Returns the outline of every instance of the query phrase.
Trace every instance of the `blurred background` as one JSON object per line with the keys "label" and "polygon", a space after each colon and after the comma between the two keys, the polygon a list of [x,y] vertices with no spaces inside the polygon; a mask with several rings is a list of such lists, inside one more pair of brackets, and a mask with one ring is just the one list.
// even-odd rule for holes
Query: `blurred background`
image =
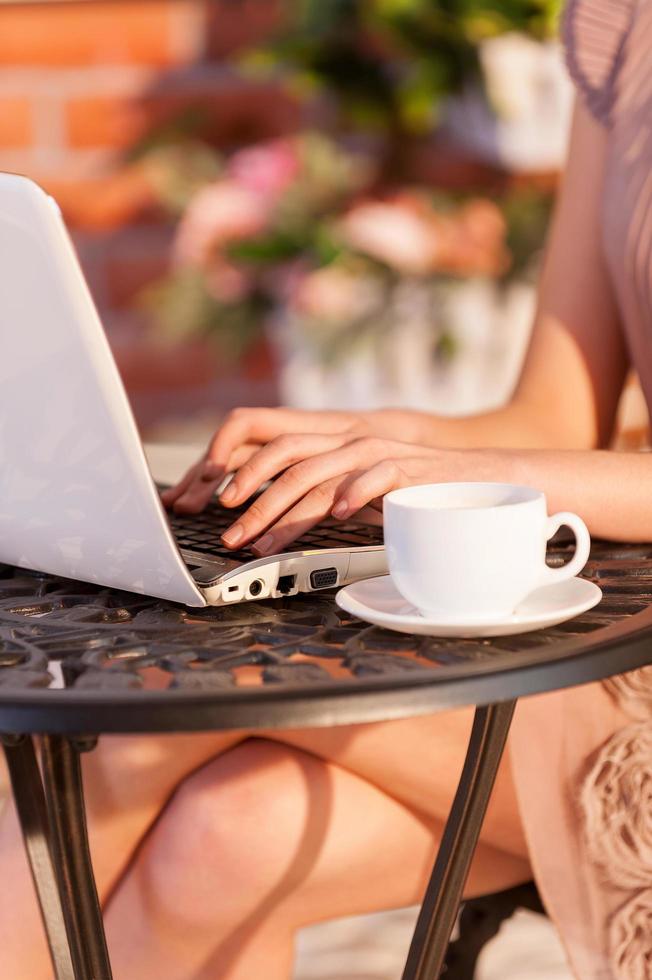
{"label": "blurred background", "polygon": [[[144,435],[148,439],[201,440],[230,406],[282,403],[305,407],[413,406],[459,415],[496,405],[510,396],[527,345],[541,248],[565,151],[573,95],[556,38],[560,0],[52,0],[38,3],[1,1],[0,6],[0,168],[32,176],[57,198],[67,221]],[[634,428],[639,425],[637,391],[630,389]]]}

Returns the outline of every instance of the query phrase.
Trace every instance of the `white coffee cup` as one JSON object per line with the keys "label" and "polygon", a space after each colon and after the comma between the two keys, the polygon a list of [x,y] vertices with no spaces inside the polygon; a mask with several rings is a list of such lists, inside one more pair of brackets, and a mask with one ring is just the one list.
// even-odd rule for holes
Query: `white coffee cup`
{"label": "white coffee cup", "polygon": [[[384,534],[390,575],[398,591],[426,617],[455,622],[503,621],[534,589],[575,577],[588,561],[591,538],[583,520],[575,513],[561,512],[548,518],[544,493],[527,487],[494,483],[441,483],[404,488],[390,492],[384,499]],[[561,567],[553,569],[546,565],[547,542],[561,526],[570,526],[577,540],[573,558]]]}

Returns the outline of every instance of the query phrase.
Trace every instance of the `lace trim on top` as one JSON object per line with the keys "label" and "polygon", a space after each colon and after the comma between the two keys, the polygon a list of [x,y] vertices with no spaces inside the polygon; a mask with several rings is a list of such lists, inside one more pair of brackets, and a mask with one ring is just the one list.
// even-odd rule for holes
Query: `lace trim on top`
{"label": "lace trim on top", "polygon": [[610,695],[631,718],[641,721],[652,721],[652,666],[647,666],[603,680],[602,685]]}
{"label": "lace trim on top", "polygon": [[584,781],[580,796],[580,805],[584,818],[585,837],[589,856],[613,885],[624,890],[649,888],[652,881],[652,725],[647,721],[628,725],[616,732],[602,747]]}
{"label": "lace trim on top", "polygon": [[616,977],[628,980],[648,980],[652,974],[652,947],[650,941],[652,930],[652,888],[646,888],[635,893],[614,915],[608,925],[609,946],[611,953],[611,964]]}
{"label": "lace trim on top", "polygon": [[[622,903],[605,924],[610,967],[614,980],[648,980],[652,975],[652,893],[652,803],[652,724],[649,715],[647,720],[627,725],[615,733],[599,750],[581,788],[579,804],[588,856],[602,874],[604,881],[620,892]],[[650,707],[649,695],[641,697],[645,680],[649,681],[649,667],[642,671],[619,678],[620,684],[610,691],[628,706],[635,704],[637,713],[643,713],[645,703]]]}
{"label": "lace trim on top", "polygon": [[620,68],[624,49],[636,6],[636,0],[567,0],[561,24],[561,35],[565,50],[567,65],[571,76],[584,98],[592,114],[604,125],[609,125],[616,89],[616,81]]}

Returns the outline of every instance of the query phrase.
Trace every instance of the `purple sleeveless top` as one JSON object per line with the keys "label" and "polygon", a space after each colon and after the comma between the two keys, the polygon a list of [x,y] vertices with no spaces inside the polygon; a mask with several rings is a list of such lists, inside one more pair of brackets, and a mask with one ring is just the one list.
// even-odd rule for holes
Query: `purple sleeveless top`
{"label": "purple sleeveless top", "polygon": [[569,0],[563,20],[562,31],[569,70],[591,112],[609,131],[603,203],[603,238],[606,257],[616,294],[633,364],[639,375],[648,405],[652,410],[652,0]]}

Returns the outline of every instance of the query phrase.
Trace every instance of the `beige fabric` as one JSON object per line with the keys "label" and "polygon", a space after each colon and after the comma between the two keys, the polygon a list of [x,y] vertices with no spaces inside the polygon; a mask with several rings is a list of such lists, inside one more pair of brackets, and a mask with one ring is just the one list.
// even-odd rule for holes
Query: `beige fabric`
{"label": "beige fabric", "polygon": [[627,723],[627,718],[602,685],[594,684],[527,699],[518,705],[511,736],[511,754],[519,802],[524,821],[534,872],[546,907],[558,928],[576,974],[585,980],[614,980],[607,941],[607,922],[622,903],[622,896],[605,887],[602,873],[590,858],[580,815],[579,801],[583,781],[591,765],[596,749]]}
{"label": "beige fabric", "polygon": [[[648,668],[606,682],[530,699],[519,706],[512,733],[511,750],[517,791],[536,875],[546,906],[560,931],[576,975],[584,980],[650,980],[652,976],[652,669]],[[569,0],[561,27],[570,71],[590,111],[607,128],[609,136],[602,207],[605,252],[631,354],[648,406],[652,406],[652,0]]]}
{"label": "beige fabric", "polygon": [[629,717],[648,722],[652,717],[652,667],[646,667],[623,674],[615,676],[604,681],[604,687],[622,707]]}
{"label": "beige fabric", "polygon": [[516,785],[534,870],[546,907],[558,928],[576,974],[584,980],[650,980],[652,976],[652,668],[648,667],[603,682],[528,699],[519,705],[512,730],[511,751]]}

